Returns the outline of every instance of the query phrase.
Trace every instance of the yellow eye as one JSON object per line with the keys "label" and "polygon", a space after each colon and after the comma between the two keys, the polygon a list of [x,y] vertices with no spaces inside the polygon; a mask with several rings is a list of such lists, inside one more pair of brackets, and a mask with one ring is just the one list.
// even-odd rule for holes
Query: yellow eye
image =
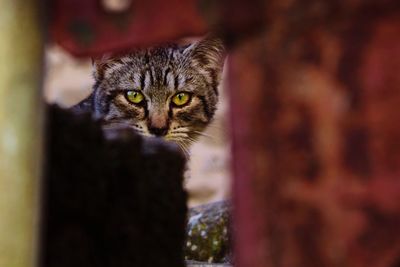
{"label": "yellow eye", "polygon": [[189,102],[190,98],[190,97],[189,93],[182,92],[177,94],[172,97],[172,101],[176,106],[180,106],[184,105]]}
{"label": "yellow eye", "polygon": [[131,90],[126,92],[126,97],[129,102],[136,104],[138,104],[142,102],[144,98],[143,94],[137,91],[136,91]]}

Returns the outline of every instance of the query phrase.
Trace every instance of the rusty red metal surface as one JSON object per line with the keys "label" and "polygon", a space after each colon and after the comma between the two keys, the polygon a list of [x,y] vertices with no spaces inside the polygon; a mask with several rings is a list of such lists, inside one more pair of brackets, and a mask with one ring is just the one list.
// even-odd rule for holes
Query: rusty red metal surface
{"label": "rusty red metal surface", "polygon": [[295,267],[364,266],[395,267],[400,265],[400,175],[400,128],[396,117],[400,104],[400,18],[400,5],[392,1],[374,2],[293,1],[287,4],[273,0],[266,9],[269,18],[264,33],[245,40],[235,48],[230,59],[230,86],[234,148],[235,198],[237,234],[236,239],[236,266],[244,267],[287,266]]}

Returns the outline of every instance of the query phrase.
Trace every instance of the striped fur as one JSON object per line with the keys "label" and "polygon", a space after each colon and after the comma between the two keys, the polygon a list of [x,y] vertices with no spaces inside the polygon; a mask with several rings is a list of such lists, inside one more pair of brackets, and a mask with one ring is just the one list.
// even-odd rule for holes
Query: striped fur
{"label": "striped fur", "polygon": [[[169,45],[139,50],[126,55],[98,60],[95,63],[95,70],[94,74],[96,82],[93,93],[86,102],[90,100],[92,110],[96,116],[102,118],[105,128],[123,124],[131,127],[141,134],[148,136],[160,134],[152,130],[154,125],[158,127],[166,127],[167,131],[161,135],[164,139],[178,143],[185,150],[199,136],[212,119],[216,110],[218,98],[218,86],[220,81],[224,58],[224,48],[220,39],[207,38],[186,47],[180,47],[176,45]],[[145,96],[144,105],[133,105],[123,96],[127,90],[140,90]],[[171,97],[178,92],[189,92],[192,96],[191,101],[183,107],[174,107],[171,103]]]}

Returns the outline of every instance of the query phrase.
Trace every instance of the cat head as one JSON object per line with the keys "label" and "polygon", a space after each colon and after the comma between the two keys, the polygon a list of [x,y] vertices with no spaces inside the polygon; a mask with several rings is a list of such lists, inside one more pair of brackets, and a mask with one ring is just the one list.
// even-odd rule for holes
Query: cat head
{"label": "cat head", "polygon": [[202,40],[185,47],[174,45],[169,45],[138,50],[126,55],[103,59],[95,61],[95,68],[94,75],[96,82],[93,97],[94,112],[97,117],[101,117],[106,128],[115,125],[126,125],[134,129],[139,133],[146,136],[157,136],[177,143],[185,149],[197,138],[211,121],[215,113],[218,100],[218,87],[221,77],[225,54],[223,45],[220,39],[206,38]]}

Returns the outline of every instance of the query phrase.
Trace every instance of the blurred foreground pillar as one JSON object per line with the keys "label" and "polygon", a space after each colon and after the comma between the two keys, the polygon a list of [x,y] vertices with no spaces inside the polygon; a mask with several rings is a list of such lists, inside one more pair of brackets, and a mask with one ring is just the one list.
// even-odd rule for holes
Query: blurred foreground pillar
{"label": "blurred foreground pillar", "polygon": [[0,15],[0,267],[26,267],[35,265],[36,257],[35,249],[37,233],[39,178],[41,157],[41,129],[42,107],[40,100],[40,84],[42,72],[42,35],[40,29],[38,11],[38,3],[33,0],[6,0],[1,2]]}
{"label": "blurred foreground pillar", "polygon": [[400,127],[399,119],[400,93],[400,1],[325,1],[311,0],[307,1],[269,1],[265,9],[264,33],[242,41],[234,50],[230,59],[230,81],[231,87],[235,183],[235,222],[237,226],[235,266],[240,267],[399,267],[400,263]]}

